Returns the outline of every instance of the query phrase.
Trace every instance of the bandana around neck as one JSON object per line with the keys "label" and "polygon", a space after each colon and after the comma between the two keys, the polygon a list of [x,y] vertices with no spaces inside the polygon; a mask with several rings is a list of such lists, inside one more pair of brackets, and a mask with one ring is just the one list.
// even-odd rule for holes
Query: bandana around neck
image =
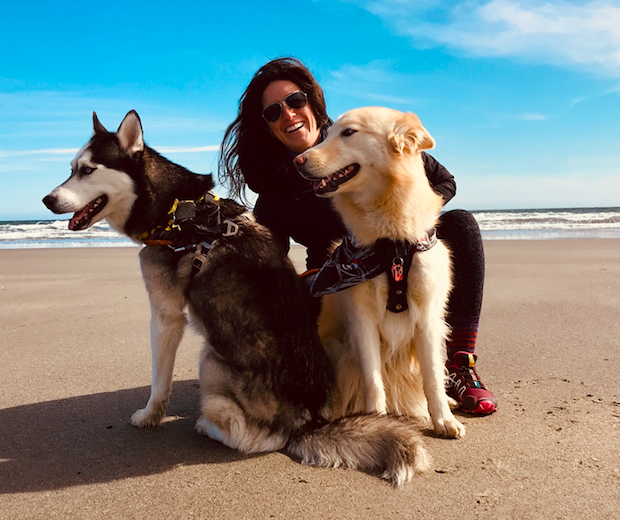
{"label": "bandana around neck", "polygon": [[391,312],[404,312],[408,307],[406,298],[407,290],[407,275],[415,252],[427,251],[437,243],[436,229],[432,229],[424,237],[413,243],[406,241],[393,241],[386,239],[381,239],[370,246],[362,247],[357,244],[354,238],[349,235],[344,240],[341,245],[337,247],[330,258],[321,268],[312,281],[310,289],[312,296],[316,297],[341,291],[375,277],[384,272],[388,274],[389,286],[389,293],[387,307]]}

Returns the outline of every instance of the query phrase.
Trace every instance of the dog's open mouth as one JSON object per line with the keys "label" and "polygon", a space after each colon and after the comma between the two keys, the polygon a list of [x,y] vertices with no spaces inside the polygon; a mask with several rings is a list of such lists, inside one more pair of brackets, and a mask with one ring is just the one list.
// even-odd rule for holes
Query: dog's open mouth
{"label": "dog's open mouth", "polygon": [[316,194],[322,194],[332,192],[337,190],[338,186],[349,180],[357,174],[360,169],[360,164],[354,163],[346,167],[337,171],[331,175],[320,180],[314,182],[313,187]]}
{"label": "dog's open mouth", "polygon": [[102,195],[89,203],[79,211],[75,213],[69,222],[69,230],[77,231],[88,228],[91,225],[93,217],[103,210],[108,201],[107,195]]}

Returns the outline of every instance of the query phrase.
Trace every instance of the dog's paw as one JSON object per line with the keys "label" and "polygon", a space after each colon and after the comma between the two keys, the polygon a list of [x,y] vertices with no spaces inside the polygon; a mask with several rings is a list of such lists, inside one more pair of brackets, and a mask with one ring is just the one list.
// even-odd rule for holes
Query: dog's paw
{"label": "dog's paw", "polygon": [[144,428],[148,428],[155,427],[160,425],[164,415],[158,414],[149,413],[147,409],[138,409],[132,416],[130,421],[132,425],[137,427]]}
{"label": "dog's paw", "polygon": [[435,432],[442,437],[453,438],[457,439],[464,436],[466,432],[465,426],[459,421],[455,417],[449,418],[437,421],[434,421]]}
{"label": "dog's paw", "polygon": [[202,435],[205,435],[216,441],[226,444],[226,439],[225,437],[218,427],[203,416],[201,416],[197,421],[195,427],[196,432]]}
{"label": "dog's paw", "polygon": [[454,411],[455,410],[459,408],[459,405],[458,401],[449,396],[447,396],[447,399],[450,410]]}

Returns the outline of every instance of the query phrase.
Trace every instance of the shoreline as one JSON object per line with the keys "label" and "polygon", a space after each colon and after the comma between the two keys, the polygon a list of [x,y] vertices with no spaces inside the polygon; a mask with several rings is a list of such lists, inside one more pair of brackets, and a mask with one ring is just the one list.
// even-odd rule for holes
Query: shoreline
{"label": "shoreline", "polygon": [[[432,469],[398,490],[363,472],[305,467],[279,453],[245,457],[193,432],[198,413],[197,360],[202,341],[188,330],[177,355],[173,391],[166,421],[159,429],[142,430],[129,426],[130,415],[147,402],[151,377],[148,298],[141,279],[138,255],[140,247],[0,249],[0,382],[0,518],[91,518],[102,513],[112,518],[238,518],[440,518],[487,519],[556,518],[610,519],[620,517],[620,392],[616,367],[620,366],[620,239],[485,240],[486,284],[477,351],[479,375],[498,398],[499,412],[481,419],[460,415],[468,434],[455,442],[426,435],[424,442],[433,459]],[[302,246],[293,246],[290,256],[298,269],[306,262]]]}

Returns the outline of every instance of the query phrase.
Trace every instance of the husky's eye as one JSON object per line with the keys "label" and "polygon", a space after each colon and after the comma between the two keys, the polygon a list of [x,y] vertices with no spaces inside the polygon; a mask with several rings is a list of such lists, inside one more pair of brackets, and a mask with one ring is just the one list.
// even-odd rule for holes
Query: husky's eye
{"label": "husky's eye", "polygon": [[90,175],[94,170],[94,168],[88,167],[84,167],[83,169],[83,173],[87,175]]}
{"label": "husky's eye", "polygon": [[346,128],[341,132],[341,136],[344,137],[348,137],[352,135],[358,131],[350,128]]}

